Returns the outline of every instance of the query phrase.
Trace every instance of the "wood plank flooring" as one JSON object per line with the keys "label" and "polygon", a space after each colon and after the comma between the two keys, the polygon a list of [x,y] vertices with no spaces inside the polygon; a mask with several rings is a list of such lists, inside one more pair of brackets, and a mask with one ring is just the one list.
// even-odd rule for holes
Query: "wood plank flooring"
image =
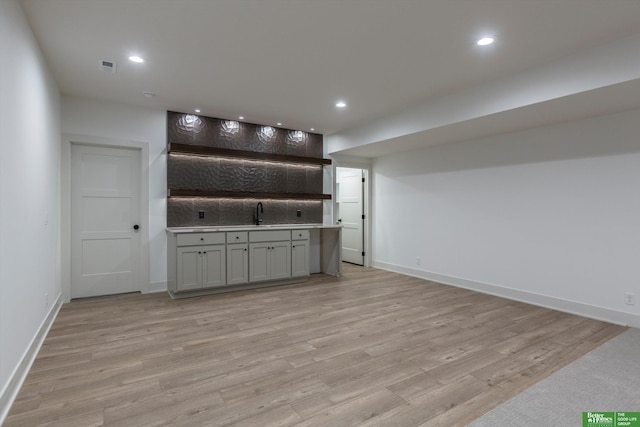
{"label": "wood plank flooring", "polygon": [[620,333],[627,328],[379,270],[345,265],[343,278],[315,274],[308,283],[172,301],[166,294],[125,295],[76,301],[63,306],[6,421],[6,426],[147,426],[168,425],[191,426],[399,426],[464,425]]}

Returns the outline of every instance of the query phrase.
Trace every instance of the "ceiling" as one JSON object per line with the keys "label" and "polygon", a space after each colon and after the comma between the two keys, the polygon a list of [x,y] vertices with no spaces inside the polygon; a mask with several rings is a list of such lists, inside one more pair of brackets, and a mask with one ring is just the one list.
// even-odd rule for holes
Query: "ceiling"
{"label": "ceiling", "polygon": [[[283,127],[329,134],[362,125],[443,96],[555,61],[574,53],[603,45],[617,39],[640,33],[640,0],[130,0],[22,0],[23,8],[63,95],[85,97],[185,112],[200,108],[203,115],[231,119],[243,115],[248,122],[274,125],[279,121]],[[99,60],[117,61],[117,71],[114,75],[98,70]],[[474,42],[483,35],[494,35],[496,42],[484,48]],[[146,59],[143,64],[134,64],[126,58],[134,53]],[[349,104],[343,110],[334,106],[340,99]],[[154,98],[144,97],[143,92],[154,92]]]}

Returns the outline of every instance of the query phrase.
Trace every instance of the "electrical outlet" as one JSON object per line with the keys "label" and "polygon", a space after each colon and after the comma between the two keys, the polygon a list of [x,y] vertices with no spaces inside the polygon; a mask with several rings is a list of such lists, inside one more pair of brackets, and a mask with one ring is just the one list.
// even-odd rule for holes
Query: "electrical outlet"
{"label": "electrical outlet", "polygon": [[416,257],[416,265],[421,265],[421,259],[420,257]]}
{"label": "electrical outlet", "polygon": [[299,217],[301,217],[301,210],[297,210],[296,212],[296,216]]}
{"label": "electrical outlet", "polygon": [[204,219],[205,217],[205,212],[203,211],[199,211],[198,214],[198,218],[200,219]]}
{"label": "electrical outlet", "polygon": [[624,300],[625,304],[630,305],[635,305],[635,295],[631,293],[625,293],[624,296]]}

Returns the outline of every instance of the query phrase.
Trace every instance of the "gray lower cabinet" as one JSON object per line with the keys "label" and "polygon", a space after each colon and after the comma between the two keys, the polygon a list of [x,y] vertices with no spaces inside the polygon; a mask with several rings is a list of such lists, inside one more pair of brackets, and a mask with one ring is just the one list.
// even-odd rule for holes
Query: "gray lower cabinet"
{"label": "gray lower cabinet", "polygon": [[177,291],[185,291],[224,286],[226,283],[226,262],[225,245],[209,245],[207,246],[189,246],[177,248]]}
{"label": "gray lower cabinet", "polygon": [[310,275],[310,247],[309,230],[254,230],[243,231],[185,233],[169,233],[168,242],[168,290],[174,297],[183,292],[186,296],[191,291],[205,290],[227,286],[244,285],[258,282],[277,281],[286,281],[293,278],[304,278]]}
{"label": "gray lower cabinet", "polygon": [[168,248],[168,291],[173,292],[183,292],[226,286],[226,256],[225,233],[202,233],[176,234],[170,233]]}
{"label": "gray lower cabinet", "polygon": [[248,243],[242,243],[238,244],[227,244],[227,284],[230,285],[245,284],[249,282],[248,253]]}
{"label": "gray lower cabinet", "polygon": [[309,249],[310,245],[309,230],[292,230],[292,237],[291,262],[291,277],[301,277],[310,275],[309,261],[310,255]]}
{"label": "gray lower cabinet", "polygon": [[279,242],[261,242],[249,244],[249,258],[250,262],[249,273],[249,282],[255,282],[274,280],[287,279],[291,277],[291,241],[281,241]]}
{"label": "gray lower cabinet", "polygon": [[244,231],[240,231],[236,232],[226,232],[227,250],[227,285],[234,285],[247,284],[249,281],[249,264],[248,241],[248,232]]}

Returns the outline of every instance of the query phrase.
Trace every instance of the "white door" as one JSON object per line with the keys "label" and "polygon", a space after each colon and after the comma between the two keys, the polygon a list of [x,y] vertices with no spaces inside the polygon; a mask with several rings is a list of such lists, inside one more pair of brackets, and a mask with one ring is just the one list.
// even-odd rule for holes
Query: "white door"
{"label": "white door", "polygon": [[139,229],[140,219],[140,150],[78,145],[72,147],[71,185],[71,298],[77,298],[139,291],[140,249]]}
{"label": "white door", "polygon": [[343,225],[342,240],[343,244],[342,251],[342,260],[359,265],[364,265],[364,257],[363,253],[364,247],[363,222],[364,224],[363,214],[363,177],[362,170],[358,169],[345,169],[341,171],[339,182],[339,222]]}

